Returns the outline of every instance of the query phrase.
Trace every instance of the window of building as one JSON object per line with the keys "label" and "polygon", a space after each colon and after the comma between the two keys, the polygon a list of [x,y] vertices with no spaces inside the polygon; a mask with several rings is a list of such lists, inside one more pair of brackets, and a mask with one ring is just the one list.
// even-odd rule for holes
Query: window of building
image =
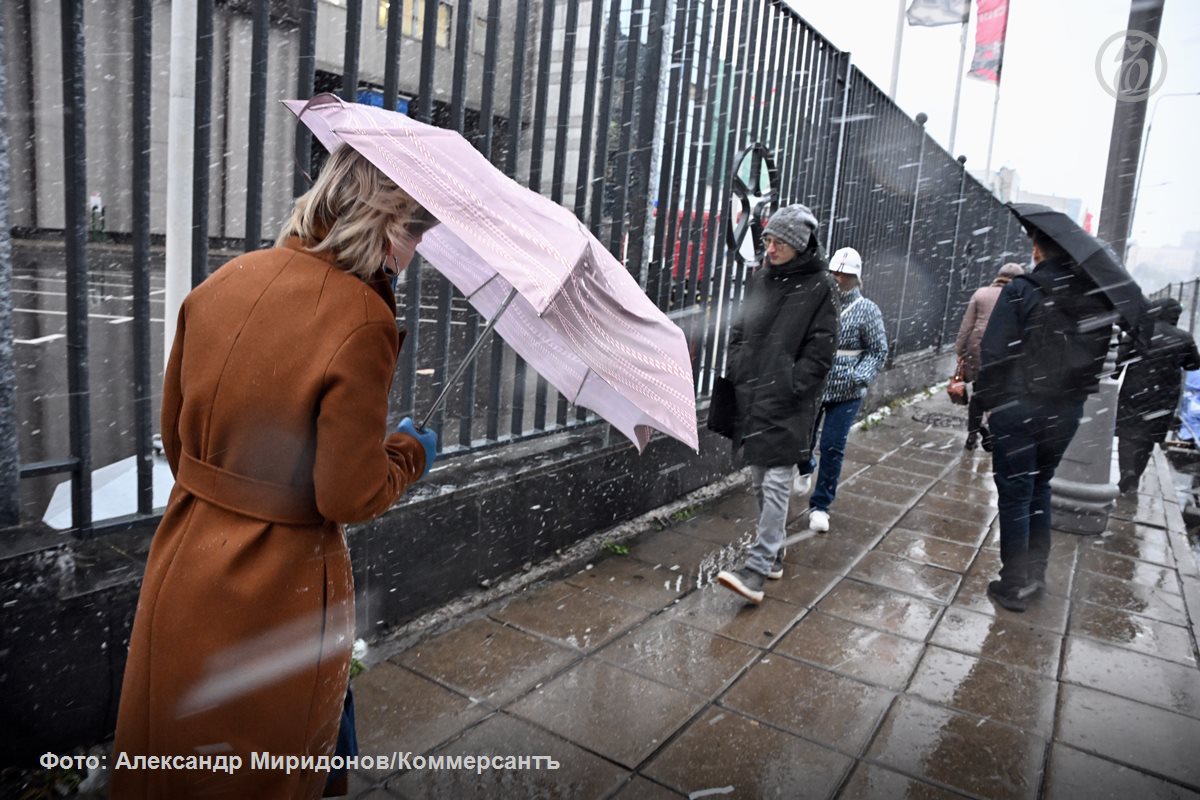
{"label": "window of building", "polygon": [[453,7],[449,3],[439,2],[438,6],[436,40],[436,45],[442,48],[449,49],[450,47],[453,16]]}
{"label": "window of building", "polygon": [[[397,0],[401,5],[401,34],[411,38],[420,39],[423,32],[423,17],[425,0]],[[449,49],[450,45],[453,25],[453,6],[449,3],[439,1],[435,42],[438,47]],[[392,0],[378,0],[377,15],[377,25],[379,29],[386,29],[389,11]]]}
{"label": "window of building", "polygon": [[473,52],[477,55],[484,55],[486,47],[487,23],[487,18],[484,16],[476,16],[474,20],[474,28],[472,34],[472,46]]}

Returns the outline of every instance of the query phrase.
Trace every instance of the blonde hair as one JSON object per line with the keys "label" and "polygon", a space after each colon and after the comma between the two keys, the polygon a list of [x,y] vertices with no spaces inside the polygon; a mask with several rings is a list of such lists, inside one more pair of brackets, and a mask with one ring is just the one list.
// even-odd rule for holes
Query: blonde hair
{"label": "blonde hair", "polygon": [[308,252],[329,252],[343,269],[365,280],[369,279],[383,264],[394,242],[399,240],[407,228],[421,227],[432,218],[416,201],[362,155],[351,147],[343,144],[332,152],[311,188],[296,200],[291,216],[281,229],[276,245],[293,236],[301,237]]}

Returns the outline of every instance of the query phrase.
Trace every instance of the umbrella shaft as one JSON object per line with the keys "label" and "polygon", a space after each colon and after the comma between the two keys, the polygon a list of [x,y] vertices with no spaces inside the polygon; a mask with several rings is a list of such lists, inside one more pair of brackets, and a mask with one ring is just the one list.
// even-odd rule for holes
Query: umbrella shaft
{"label": "umbrella shaft", "polygon": [[500,318],[517,294],[517,290],[513,288],[488,323],[453,374],[445,382],[441,392],[430,409],[420,423],[417,429],[424,430],[432,417],[444,403],[452,386],[456,384],[468,365],[474,360],[488,336],[495,326]]}

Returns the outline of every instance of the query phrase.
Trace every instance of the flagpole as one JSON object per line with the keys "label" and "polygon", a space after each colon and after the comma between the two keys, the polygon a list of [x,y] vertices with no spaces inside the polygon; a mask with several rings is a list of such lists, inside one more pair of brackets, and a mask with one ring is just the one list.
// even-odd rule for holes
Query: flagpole
{"label": "flagpole", "polygon": [[889,96],[894,102],[897,94],[898,78],[898,73],[900,65],[901,49],[906,19],[906,13],[905,0],[898,0],[898,6],[894,49]]}
{"label": "flagpole", "polygon": [[988,152],[985,170],[987,177],[989,189],[994,189],[995,181],[993,180],[991,168],[994,142],[996,130],[997,116],[998,107],[1000,96],[1000,85],[999,76],[997,76],[991,126],[991,130],[989,138]]}
{"label": "flagpole", "polygon": [[968,16],[964,18],[961,29],[960,42],[960,57],[956,81],[956,85],[950,130],[948,151],[953,155],[956,135],[964,68],[969,17],[969,5],[968,8]]}

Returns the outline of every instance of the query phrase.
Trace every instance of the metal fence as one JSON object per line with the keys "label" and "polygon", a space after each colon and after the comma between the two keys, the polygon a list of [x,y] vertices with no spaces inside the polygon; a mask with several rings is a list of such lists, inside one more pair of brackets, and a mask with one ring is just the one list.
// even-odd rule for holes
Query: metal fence
{"label": "metal fence", "polygon": [[[988,281],[1002,262],[1025,258],[1024,234],[1003,206],[841,53],[783,3],[755,0],[488,0],[486,13],[471,12],[471,0],[457,0],[452,34],[436,0],[421,0],[423,29],[400,17],[403,4],[337,0],[346,11],[340,95],[359,98],[362,25],[377,17],[386,30],[381,102],[391,109],[399,100],[401,42],[420,49],[418,87],[407,108],[414,117],[461,130],[508,175],[570,207],[625,263],[653,300],[683,327],[692,351],[698,398],[706,396],[723,365],[725,338],[750,267],[729,244],[729,229],[783,204],[802,201],[816,212],[828,250],[851,244],[865,257],[864,290],[884,311],[894,360],[950,341],[971,291]],[[108,46],[86,38],[84,0],[60,0],[62,119],[63,240],[66,246],[67,328],[65,358],[70,427],[61,451],[21,460],[21,482],[71,475],[74,529],[87,533],[122,529],[130,520],[92,521],[92,465],[137,454],[139,515],[152,514],[150,462],[159,371],[151,358],[151,192],[165,177],[151,172],[153,75],[151,71],[153,14],[163,8],[149,0],[134,0],[122,14],[132,52],[128,91],[106,92],[82,69],[91,49]],[[265,174],[292,171],[291,191],[302,192],[314,147],[305,131],[296,131],[294,153],[267,148],[268,69],[280,70],[277,52],[292,60],[282,67],[296,96],[308,97],[329,74],[316,70],[317,0],[198,0],[192,254],[193,286],[209,272],[212,198],[244,191],[244,249],[261,248],[274,232],[263,229]],[[133,136],[120,158],[130,202],[132,332],[129,353],[103,367],[132,377],[134,399],[119,421],[92,418],[95,353],[89,348],[89,226],[88,179],[89,109],[124,103]],[[478,366],[470,369],[435,423],[448,454],[467,452],[594,421],[532,373],[496,338]],[[480,319],[444,278],[414,263],[399,301],[408,336],[395,381],[397,417],[426,407],[480,328]],[[214,20],[219,13],[243,16],[250,24],[249,116],[243,168],[213,173],[230,148],[230,134],[213,119]],[[113,422],[125,434],[118,452],[92,453],[92,429]],[[451,77],[448,104],[433,99],[448,58]],[[0,382],[12,384],[12,364],[0,366]],[[471,49],[482,58],[482,69],[468,68]],[[212,151],[214,134],[223,136],[224,155]],[[229,228],[229,210],[220,205],[221,231]],[[288,47],[270,45],[284,27]]]}
{"label": "metal fence", "polygon": [[1197,312],[1200,307],[1200,277],[1189,281],[1169,284],[1148,295],[1149,300],[1172,298],[1180,302],[1182,311],[1178,327],[1185,328],[1194,338],[1196,332]]}

